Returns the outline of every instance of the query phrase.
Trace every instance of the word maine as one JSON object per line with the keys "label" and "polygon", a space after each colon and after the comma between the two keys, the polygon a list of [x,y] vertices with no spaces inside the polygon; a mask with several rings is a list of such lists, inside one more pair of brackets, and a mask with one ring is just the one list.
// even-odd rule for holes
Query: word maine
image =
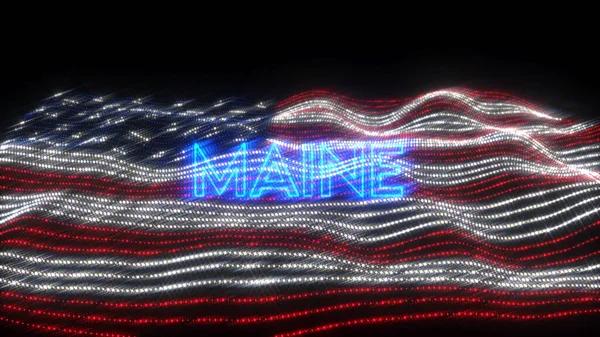
{"label": "word maine", "polygon": [[329,198],[333,196],[341,196],[353,198],[395,198],[405,196],[401,178],[403,168],[401,158],[405,153],[403,144],[399,142],[346,142],[325,141],[298,145],[286,145],[274,143],[253,150],[248,143],[243,143],[231,152],[211,157],[209,147],[201,144],[193,144],[193,193],[195,197],[217,197],[250,199],[267,197],[287,199],[302,198]]}

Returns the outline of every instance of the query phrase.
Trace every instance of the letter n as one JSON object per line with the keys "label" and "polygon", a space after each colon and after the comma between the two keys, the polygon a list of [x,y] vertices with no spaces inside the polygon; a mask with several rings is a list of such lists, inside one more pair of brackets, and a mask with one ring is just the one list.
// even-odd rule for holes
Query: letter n
{"label": "letter n", "polygon": [[340,176],[353,191],[360,197],[364,197],[364,192],[365,172],[364,145],[360,144],[355,144],[352,149],[353,154],[353,158],[346,160],[342,160],[332,152],[328,145],[324,142],[320,146],[321,192],[321,197],[330,197],[332,193],[332,184],[333,176]]}

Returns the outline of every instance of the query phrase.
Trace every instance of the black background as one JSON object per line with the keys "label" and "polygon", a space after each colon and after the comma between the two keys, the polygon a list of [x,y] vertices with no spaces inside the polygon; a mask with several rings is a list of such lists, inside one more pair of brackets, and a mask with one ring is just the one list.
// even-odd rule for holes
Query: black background
{"label": "black background", "polygon": [[0,119],[2,128],[17,122],[24,114],[38,107],[40,100],[61,91],[72,89],[99,95],[114,94],[125,97],[148,97],[168,103],[178,100],[195,99],[203,103],[230,96],[242,96],[252,99],[282,99],[306,90],[325,89],[358,98],[379,99],[413,96],[441,88],[456,87],[499,90],[519,96],[551,110],[575,114],[588,119],[599,116],[600,96],[598,39],[588,27],[570,31],[552,31],[540,26],[539,31],[523,32],[500,31],[493,34],[487,31],[462,36],[464,28],[445,32],[446,38],[439,38],[437,34],[416,36],[397,28],[398,34],[393,31],[345,31],[296,33],[279,37],[271,30],[230,36],[206,35],[183,37],[175,35],[155,39],[154,32],[147,32],[116,42],[108,35],[60,38],[50,37],[5,44],[0,65]]}
{"label": "black background", "polygon": [[[549,19],[532,31],[500,31],[493,34],[476,24],[466,28],[436,28],[433,34],[423,28],[431,23],[423,20],[409,30],[392,25],[365,32],[362,28],[350,31],[341,25],[325,31],[280,32],[277,24],[260,32],[246,32],[247,26],[235,28],[236,32],[228,36],[216,36],[214,32],[224,27],[220,26],[197,28],[183,38],[179,33],[161,35],[155,30],[148,32],[143,27],[132,34],[111,31],[95,35],[75,36],[76,27],[29,39],[16,38],[14,44],[4,41],[1,64],[0,127],[4,130],[38,105],[41,99],[69,89],[100,95],[112,94],[129,97],[148,97],[165,102],[190,99],[206,102],[231,96],[243,96],[253,100],[282,99],[305,90],[327,89],[358,98],[379,99],[413,96],[441,88],[460,87],[501,90],[529,100],[550,110],[574,114],[588,120],[600,116],[599,74],[594,32],[586,27],[567,32],[562,29],[569,23]],[[438,321],[341,330],[336,334],[396,336],[411,335],[498,335],[598,335],[597,316],[552,321],[522,323],[469,321]],[[169,334],[210,335],[220,331],[188,331],[173,329]],[[33,335],[18,330],[4,328],[8,335]],[[512,19],[494,22],[503,27],[512,25]],[[414,30],[422,30],[423,36],[414,36]],[[549,26],[559,25],[557,30],[549,31]]]}

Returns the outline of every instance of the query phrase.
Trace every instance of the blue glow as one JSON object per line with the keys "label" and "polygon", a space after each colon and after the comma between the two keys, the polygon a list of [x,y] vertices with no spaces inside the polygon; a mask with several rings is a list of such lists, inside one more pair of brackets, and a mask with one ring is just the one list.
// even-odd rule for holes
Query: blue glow
{"label": "blue glow", "polygon": [[[298,189],[280,152],[279,146],[276,144],[272,144],[266,157],[259,171],[259,173],[252,188],[250,195],[251,198],[258,198],[265,194],[268,191],[275,192],[279,191],[284,192],[288,198],[295,198],[299,196]],[[277,174],[277,179],[272,179],[273,174]]]}
{"label": "blue glow", "polygon": [[303,193],[303,197],[308,198],[313,197],[315,193],[316,188],[315,173],[315,167],[314,163],[315,159],[315,147],[311,144],[302,144],[301,148],[302,150],[302,163],[304,168],[302,171]]}
{"label": "blue glow", "polygon": [[[333,153],[326,142],[322,142],[320,148],[320,165],[321,177],[320,181],[321,191],[320,197],[325,198],[331,197],[333,179],[332,174],[337,173],[345,182],[356,193],[358,197],[364,197],[365,168],[364,145],[355,146],[352,151],[354,155],[350,161],[343,161]],[[351,170],[343,169],[343,166],[350,166]],[[343,165],[341,170],[338,168]],[[357,151],[359,154],[357,157]]]}
{"label": "blue glow", "polygon": [[[226,169],[219,174],[215,169],[209,158],[202,148],[199,144],[194,144],[194,172],[193,176],[194,196],[198,197],[202,197],[206,196],[206,182],[209,181],[219,197],[227,192],[227,188],[234,177],[235,189],[235,195],[240,198],[245,197],[246,193],[247,151],[247,143],[242,143],[232,159],[229,163]],[[198,180],[200,180],[200,186],[198,186]],[[240,161],[237,157],[241,157]]]}
{"label": "blue glow", "polygon": [[405,147],[400,142],[354,142],[349,145],[342,146],[334,141],[301,144],[297,147],[281,147],[275,143],[250,149],[249,143],[243,143],[231,153],[221,154],[210,158],[207,144],[194,144],[193,196],[199,197],[221,196],[225,198],[254,199],[267,197],[277,199],[305,199],[338,197],[351,198],[394,198],[403,197],[407,192],[403,175],[405,161],[400,158],[405,155]]}
{"label": "blue glow", "polygon": [[403,166],[393,163],[393,160],[386,160],[386,156],[391,157],[404,155],[404,146],[400,143],[395,143],[391,144],[371,144],[371,158],[372,162],[371,175],[371,197],[376,198],[386,198],[403,197],[405,192],[403,184],[390,184],[389,178],[396,178],[401,175],[403,171]]}

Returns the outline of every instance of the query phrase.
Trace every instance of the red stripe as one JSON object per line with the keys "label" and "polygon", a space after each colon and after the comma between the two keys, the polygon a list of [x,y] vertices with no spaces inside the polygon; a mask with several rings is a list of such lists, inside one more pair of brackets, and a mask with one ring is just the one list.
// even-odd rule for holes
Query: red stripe
{"label": "red stripe", "polygon": [[[600,225],[600,221],[595,221],[575,231],[569,232],[555,238],[530,244],[514,243],[499,244],[483,241],[467,232],[453,229],[435,230],[429,233],[387,244],[369,245],[355,245],[342,242],[328,235],[322,236],[308,230],[282,229],[216,229],[173,232],[163,232],[143,231],[77,224],[34,216],[26,215],[11,220],[5,224],[8,228],[0,232],[0,236],[23,231],[50,239],[54,237],[74,243],[80,240],[94,242],[112,243],[120,246],[127,245],[152,246],[173,245],[177,247],[182,244],[204,241],[229,239],[234,240],[239,240],[244,238],[252,240],[285,240],[292,236],[307,244],[322,245],[329,247],[337,247],[341,250],[348,250],[352,249],[361,254],[377,255],[388,254],[393,255],[397,248],[409,245],[416,245],[425,240],[441,240],[445,238],[449,240],[464,241],[503,253],[515,253],[538,249],[544,249],[548,246],[553,246],[553,252],[545,252],[551,255],[570,248],[589,243],[597,238],[587,232]],[[577,243],[574,245],[567,245],[572,241]],[[65,227],[69,232],[65,232],[61,227]],[[57,229],[51,226],[59,226]],[[585,240],[579,236],[585,236]]]}
{"label": "red stripe", "polygon": [[541,320],[558,319],[573,316],[595,314],[600,313],[600,308],[592,309],[581,309],[561,311],[554,311],[547,313],[540,314],[536,313],[532,314],[528,314],[494,311],[472,310],[448,311],[449,310],[411,314],[378,316],[372,316],[326,324],[307,329],[301,329],[293,332],[274,335],[276,337],[294,337],[346,327],[362,325],[373,325],[387,323],[395,323],[418,320],[463,319],[473,320],[474,319],[495,319],[517,321]]}
{"label": "red stripe", "polygon": [[[218,247],[255,247],[301,249],[329,253],[364,262],[379,264],[392,264],[426,258],[458,256],[474,257],[493,264],[511,268],[541,268],[572,263],[598,255],[599,251],[588,252],[579,250],[594,247],[600,236],[596,236],[569,246],[539,253],[514,254],[525,250],[521,249],[499,247],[469,238],[459,232],[437,232],[382,247],[370,248],[350,245],[326,238],[321,239],[298,234],[294,243],[289,242],[289,236],[282,233],[278,235],[249,233],[239,234],[227,233],[187,239],[186,241],[200,241],[200,243],[182,245],[181,243],[174,247],[156,247],[164,244],[146,241],[141,246],[130,239],[120,239],[91,236],[80,236],[62,233],[57,234],[50,231],[33,228],[26,228],[21,231],[11,230],[27,234],[3,241],[6,246],[26,247],[44,251],[77,254],[110,254],[130,256],[143,256],[148,257]],[[426,240],[413,247],[399,248],[408,243],[415,243]],[[45,239],[45,243],[37,242],[40,238]],[[560,241],[556,239],[552,242],[555,246]],[[542,259],[545,263],[535,263]],[[592,225],[600,224],[600,221]]]}
{"label": "red stripe", "polygon": [[509,291],[483,288],[454,286],[450,285],[444,286],[429,285],[431,286],[421,286],[343,287],[317,291],[286,293],[278,293],[260,296],[209,296],[163,300],[108,300],[82,297],[72,298],[63,298],[52,296],[25,294],[18,292],[10,291],[0,292],[3,298],[12,299],[20,303],[28,302],[38,304],[59,304],[63,306],[103,307],[110,309],[154,309],[205,305],[209,306],[218,305],[252,306],[268,304],[302,301],[310,303],[318,303],[319,299],[325,298],[329,301],[337,299],[343,299],[350,296],[363,296],[369,298],[376,295],[407,294],[421,297],[423,293],[460,293],[469,294],[478,298],[492,300],[506,297],[504,301],[528,299],[532,302],[542,302],[551,300],[564,301],[571,299],[582,301],[600,300],[600,291],[584,290],[554,290],[532,291]]}
{"label": "red stripe", "polygon": [[[80,181],[77,176],[72,175],[64,176],[59,174],[39,172],[2,167],[0,171],[7,171],[11,174],[0,174],[0,190],[16,192],[42,193],[51,191],[68,190],[105,196],[115,196],[127,198],[191,198],[191,181],[181,181],[170,183],[145,186],[115,181],[109,182],[104,178],[95,178],[84,175]],[[505,194],[525,189],[543,186],[564,184],[590,180],[586,175],[567,177],[543,176],[533,174],[523,175],[516,172],[509,172],[496,175],[477,181],[453,186],[433,187],[419,185],[411,194],[416,197],[425,197],[435,200],[470,202],[476,202],[498,197]],[[204,200],[230,200],[229,197],[214,196]],[[271,200],[266,197],[259,200]],[[410,181],[405,182],[410,186]]]}

